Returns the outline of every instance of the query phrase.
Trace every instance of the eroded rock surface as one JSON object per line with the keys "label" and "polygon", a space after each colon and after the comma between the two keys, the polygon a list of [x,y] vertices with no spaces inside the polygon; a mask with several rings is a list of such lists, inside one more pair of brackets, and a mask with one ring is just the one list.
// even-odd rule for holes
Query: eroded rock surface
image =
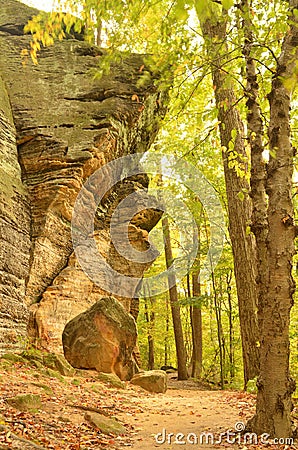
{"label": "eroded rock surface", "polygon": [[137,341],[137,330],[135,322],[133,318],[124,308],[121,303],[112,297],[106,297],[99,300],[88,310],[72,319],[66,326],[63,332],[63,340],[64,354],[69,363],[74,367],[80,369],[95,369],[100,372],[109,373],[114,373],[122,380],[129,380],[132,376],[134,372],[134,363],[132,357],[132,353]]}
{"label": "eroded rock surface", "polygon": [[29,273],[30,241],[30,210],[28,190],[22,183],[21,174],[21,168],[19,164],[16,142],[16,133],[9,101],[5,87],[0,76],[0,348],[5,346],[6,351],[21,346],[21,338],[26,335],[26,326],[28,318],[28,310],[25,300],[25,284]]}
{"label": "eroded rock surface", "polygon": [[[62,351],[61,336],[65,323],[91,306],[106,292],[94,284],[83,272],[74,255],[71,237],[71,219],[75,199],[88,177],[114,159],[147,150],[156,135],[159,118],[165,114],[164,104],[165,94],[157,90],[153,79],[141,88],[138,82],[142,74],[143,58],[138,55],[132,55],[111,68],[110,74],[96,81],[89,75],[100,63],[103,51],[80,40],[69,39],[41,51],[38,65],[34,66],[29,59],[23,66],[20,55],[22,50],[29,47],[30,37],[23,34],[23,27],[36,10],[20,4],[17,0],[0,0],[0,74],[3,81],[0,86],[1,110],[0,132],[2,136],[0,170],[5,172],[5,183],[1,181],[1,230],[2,248],[0,276],[1,290],[0,315],[6,331],[1,336],[0,350],[9,347],[9,333],[15,346],[19,335],[24,336],[28,313],[27,308],[31,310],[30,327],[31,337],[49,351]],[[111,242],[109,222],[115,208],[128,193],[146,191],[148,180],[144,174],[120,183],[107,194],[99,206],[95,223],[95,238],[100,252],[114,269],[126,274],[140,277],[149,265],[124,261]],[[157,206],[137,215],[130,225],[130,238],[134,246],[141,251],[148,249],[148,233],[162,215]],[[129,312],[131,298],[119,298]]]}

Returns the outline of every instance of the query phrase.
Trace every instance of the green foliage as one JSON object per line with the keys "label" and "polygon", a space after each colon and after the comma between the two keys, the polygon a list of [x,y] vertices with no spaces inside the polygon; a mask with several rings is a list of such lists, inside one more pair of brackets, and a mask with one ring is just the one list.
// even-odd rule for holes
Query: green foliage
{"label": "green foliage", "polygon": [[253,380],[249,380],[247,384],[247,392],[254,394],[257,393],[257,378],[256,376]]}
{"label": "green foliage", "polygon": [[[240,333],[236,294],[234,280],[232,280],[232,298],[233,303],[232,318],[234,326],[233,336],[234,356],[233,367],[234,375],[231,379],[230,373],[229,334],[230,333],[228,320],[229,314],[229,308],[227,300],[228,290],[225,280],[228,273],[230,273],[233,262],[230,248],[227,247],[219,264],[216,271],[216,288],[221,310],[225,344],[225,378],[231,386],[240,387],[242,378],[242,365]],[[147,305],[150,314],[154,310],[155,318],[155,328],[149,330],[145,317],[144,300],[141,298],[138,320],[139,342],[143,367],[147,368],[148,354],[148,332],[153,336],[155,348],[155,368],[160,368],[165,362],[165,343],[167,343],[169,351],[167,363],[174,366],[177,364],[173,329],[170,321],[168,333],[166,327],[166,321],[168,305],[168,294],[166,293],[157,297]],[[203,292],[198,298],[200,302],[195,302],[196,306],[201,306],[203,326],[203,369],[202,378],[215,383],[219,383],[219,358],[217,336],[217,326],[215,310],[213,299],[214,292],[210,283],[206,283],[202,288]],[[190,365],[191,355],[191,331],[189,315],[189,306],[194,306],[192,299],[186,296],[186,279],[179,283],[179,301],[183,323],[184,333],[188,359],[188,365]]]}
{"label": "green foliage", "polygon": [[222,4],[224,9],[228,10],[233,6],[234,2],[234,0],[222,0]]}
{"label": "green foliage", "polygon": [[79,18],[69,13],[56,12],[46,13],[43,12],[35,16],[25,25],[24,29],[25,33],[32,33],[32,39],[30,43],[30,55],[34,64],[38,64],[37,55],[38,51],[41,49],[41,45],[45,47],[48,46],[53,45],[56,40],[62,41],[72,30],[75,33],[81,33],[83,26],[83,21]]}
{"label": "green foliage", "polygon": [[193,306],[200,307],[207,306],[210,302],[210,295],[207,293],[204,294],[199,296],[183,297],[179,302],[180,305],[183,306]]}
{"label": "green foliage", "polygon": [[195,8],[197,16],[198,16],[199,20],[204,20],[212,17],[212,2],[209,0],[195,0],[194,3]]}

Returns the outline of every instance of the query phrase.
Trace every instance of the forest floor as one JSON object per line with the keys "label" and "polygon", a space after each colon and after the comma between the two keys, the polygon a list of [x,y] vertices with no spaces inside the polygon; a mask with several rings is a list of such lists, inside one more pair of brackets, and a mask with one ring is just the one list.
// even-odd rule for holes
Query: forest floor
{"label": "forest floor", "polygon": [[[64,377],[53,371],[48,372],[26,364],[0,360],[0,449],[15,449],[30,450],[34,449],[71,450],[119,449],[128,448],[135,450],[173,450],[182,445],[184,449],[214,449],[226,448],[247,450],[260,449],[296,449],[295,445],[279,445],[272,442],[250,442],[250,437],[240,436],[235,429],[240,430],[247,419],[253,415],[254,410],[255,396],[244,392],[228,390],[210,390],[194,381],[181,382],[170,378],[166,394],[151,394],[138,387],[126,384],[123,389],[98,381],[97,372],[85,371],[83,376],[81,371],[73,377]],[[117,436],[112,434],[102,434],[87,418],[87,412],[93,412],[114,418],[125,427],[125,432]],[[39,396],[41,403],[36,409],[20,410],[8,403],[8,399],[21,394],[31,394]]]}

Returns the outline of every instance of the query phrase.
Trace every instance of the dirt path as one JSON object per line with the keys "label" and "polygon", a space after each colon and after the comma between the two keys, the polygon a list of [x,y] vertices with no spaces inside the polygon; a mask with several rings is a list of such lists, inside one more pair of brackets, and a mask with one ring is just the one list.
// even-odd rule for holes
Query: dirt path
{"label": "dirt path", "polygon": [[[213,449],[226,447],[231,448],[232,445],[224,441],[219,445],[220,434],[229,429],[235,432],[235,427],[241,427],[247,416],[252,415],[252,400],[247,394],[239,392],[180,389],[170,387],[165,394],[149,394],[140,398],[144,412],[139,414],[119,418],[133,426],[136,433],[132,443],[132,448],[139,450],[150,450],[160,448],[164,450],[172,450],[182,445],[184,449],[205,448]],[[209,442],[206,444],[207,437]]]}
{"label": "dirt path", "polygon": [[[146,414],[141,414],[136,418],[131,417],[129,422],[137,428],[138,432],[133,448],[140,450],[150,450],[160,447],[164,450],[170,449],[178,447],[179,438],[178,433],[183,433],[185,437],[179,439],[187,442],[187,437],[194,442],[194,434],[199,437],[203,432],[213,433],[215,437],[220,433],[228,429],[234,429],[235,423],[240,422],[240,418],[237,409],[224,402],[224,397],[222,393],[205,391],[197,392],[179,390],[175,391],[170,390],[165,394],[142,399],[143,406],[146,410]],[[195,448],[193,444],[188,443],[182,444],[185,449]],[[209,444],[208,448],[217,448]]]}

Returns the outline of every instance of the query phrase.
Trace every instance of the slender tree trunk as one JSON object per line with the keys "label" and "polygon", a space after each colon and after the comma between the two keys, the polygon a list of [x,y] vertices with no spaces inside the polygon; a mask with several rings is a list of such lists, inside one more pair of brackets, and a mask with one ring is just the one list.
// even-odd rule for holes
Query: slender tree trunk
{"label": "slender tree trunk", "polygon": [[[183,332],[180,313],[180,308],[178,300],[178,294],[177,290],[175,274],[173,272],[169,272],[168,278],[169,286],[170,303],[173,322],[175,342],[176,346],[177,361],[178,369],[178,380],[186,380],[188,377],[186,363],[186,354],[184,345],[184,341]],[[162,220],[164,243],[166,262],[167,270],[171,267],[173,261],[173,257],[171,243],[170,230],[167,216]]]}
{"label": "slender tree trunk", "polygon": [[[195,304],[191,309],[192,338],[193,349],[191,363],[191,376],[194,378],[201,379],[202,367],[203,341],[202,332],[202,314],[201,305]],[[198,234],[197,238],[198,242],[198,250],[195,265],[196,263],[197,269],[192,275],[192,297],[201,297],[200,270],[200,257],[201,249],[200,245],[201,241],[201,225],[202,217],[204,217],[204,210],[201,204],[200,210],[200,214],[198,222]],[[191,291],[190,286],[190,276],[188,277],[189,283],[189,291]],[[196,201],[199,202],[199,198],[196,198]],[[195,240],[196,236],[194,235],[193,239]]]}
{"label": "slender tree trunk", "polygon": [[96,45],[100,47],[102,44],[102,21],[98,16],[97,20],[96,37]]}
{"label": "slender tree trunk", "polygon": [[[194,333],[193,314],[193,307],[194,306],[190,305],[189,312],[189,317],[191,332],[191,339],[190,352],[188,353],[192,353],[191,359],[191,363],[192,363],[192,359],[193,353],[194,344],[193,339],[194,341],[193,335],[194,337]],[[187,297],[190,299],[192,296],[190,278],[190,271],[188,268],[188,272],[186,276],[187,286]]]}
{"label": "slender tree trunk", "polygon": [[186,276],[187,288],[187,294],[188,298],[191,298],[192,296],[190,282],[190,274],[188,269],[188,272]]}
{"label": "slender tree trunk", "polygon": [[212,273],[211,278],[212,276],[212,281],[214,300],[214,305],[216,317],[217,329],[218,347],[219,351],[220,363],[220,385],[221,389],[224,389],[224,355],[223,344],[222,331],[221,316],[221,312],[219,303],[218,299],[218,295],[216,287],[214,273]]}
{"label": "slender tree trunk", "polygon": [[293,158],[293,150],[290,140],[290,104],[293,85],[295,81],[298,56],[298,20],[293,10],[298,8],[298,0],[289,1],[289,10],[290,26],[283,42],[281,54],[277,62],[276,72],[273,78],[271,92],[268,96],[270,107],[270,123],[268,132],[270,151],[270,156],[267,172],[266,192],[268,197],[268,231],[266,244],[268,266],[263,268],[264,272],[260,274],[266,284],[259,299],[259,309],[258,313],[260,329],[260,375],[258,381],[258,389],[256,414],[246,427],[257,433],[269,433],[270,437],[285,438],[291,436],[293,431],[291,421],[292,400],[291,396],[295,388],[295,383],[289,375],[289,331],[290,313],[293,303],[293,295],[295,287],[291,272],[292,268],[292,260],[295,250],[294,246],[295,230],[293,219],[292,188]]}
{"label": "slender tree trunk", "polygon": [[234,337],[233,316],[232,298],[231,289],[231,281],[232,273],[228,274],[227,273],[226,280],[227,286],[228,308],[229,332],[229,366],[230,378],[231,382],[234,379],[235,375],[234,354]]}
{"label": "slender tree trunk", "polygon": [[237,290],[241,331],[245,387],[249,379],[253,379],[259,372],[259,356],[258,343],[259,339],[257,321],[257,294],[255,277],[256,263],[255,241],[253,235],[246,233],[250,223],[252,207],[251,200],[246,193],[249,191],[249,184],[246,177],[247,171],[247,156],[244,144],[244,129],[239,112],[236,107],[236,100],[231,79],[222,68],[226,60],[227,47],[225,43],[226,35],[226,22],[224,15],[220,18],[207,18],[201,25],[211,66],[220,130],[221,143],[224,149],[222,154],[228,203],[229,227],[229,232],[232,244],[234,260],[234,267]]}
{"label": "slender tree trunk", "polygon": [[168,296],[166,299],[166,328],[165,332],[164,349],[164,364],[167,365],[168,365],[169,355],[169,315],[169,305]]}
{"label": "slender tree trunk", "polygon": [[[202,341],[202,316],[201,307],[197,305],[194,305],[191,312],[192,330],[193,349],[192,358],[192,366],[191,377],[199,379],[201,377],[202,367],[202,352],[203,348]],[[199,281],[199,271],[194,273],[192,277],[193,297],[199,297],[201,294],[201,287]]]}
{"label": "slender tree trunk", "polygon": [[147,324],[147,328],[148,348],[148,370],[153,370],[154,368],[155,359],[154,354],[154,341],[153,332],[155,320],[155,315],[153,310],[149,314],[148,302],[147,304],[148,300],[149,299],[145,298],[145,316]]}
{"label": "slender tree trunk", "polygon": [[[195,333],[194,329],[193,310],[193,305],[190,305],[189,311],[189,315],[191,328],[192,350],[191,363],[191,376],[194,377],[192,368],[193,368],[194,348],[195,348],[194,337],[194,333]],[[187,277],[187,295],[189,299],[193,296],[192,292],[191,292],[190,273],[188,270]]]}

